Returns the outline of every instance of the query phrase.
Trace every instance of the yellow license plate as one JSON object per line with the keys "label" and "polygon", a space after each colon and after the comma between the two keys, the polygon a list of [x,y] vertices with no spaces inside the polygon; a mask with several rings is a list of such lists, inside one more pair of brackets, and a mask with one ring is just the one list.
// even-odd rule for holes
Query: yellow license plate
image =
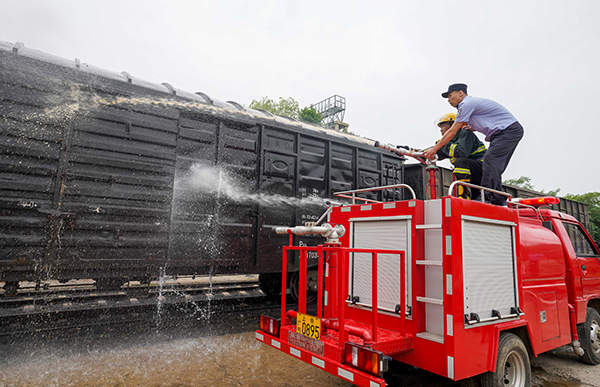
{"label": "yellow license plate", "polygon": [[296,332],[302,335],[318,340],[320,340],[321,336],[321,319],[313,316],[300,313],[297,313],[296,321],[297,319],[296,328]]}

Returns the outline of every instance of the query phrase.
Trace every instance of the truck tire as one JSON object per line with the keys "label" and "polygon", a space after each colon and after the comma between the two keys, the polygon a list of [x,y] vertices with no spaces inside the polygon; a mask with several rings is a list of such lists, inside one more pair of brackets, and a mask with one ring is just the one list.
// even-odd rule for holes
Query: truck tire
{"label": "truck tire", "polygon": [[498,346],[498,354],[497,358],[496,371],[483,374],[481,379],[483,387],[529,387],[531,384],[531,370],[530,361],[526,347],[519,337],[511,333],[501,333]]}
{"label": "truck tire", "polygon": [[593,308],[587,307],[586,318],[584,323],[578,325],[577,329],[582,349],[584,350],[584,355],[580,357],[581,361],[588,364],[595,365],[600,364],[600,314]]}

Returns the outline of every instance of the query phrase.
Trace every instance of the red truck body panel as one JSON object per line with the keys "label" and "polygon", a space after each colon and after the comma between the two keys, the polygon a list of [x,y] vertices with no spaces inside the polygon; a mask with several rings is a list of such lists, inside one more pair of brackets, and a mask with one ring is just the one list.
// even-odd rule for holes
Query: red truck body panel
{"label": "red truck body panel", "polygon": [[[394,238],[406,238],[401,271],[405,270],[407,284],[394,313],[377,301],[377,328],[398,332],[402,323],[407,343],[412,343],[412,348],[394,353],[381,351],[394,359],[452,379],[458,380],[495,370],[500,332],[511,330],[524,338],[535,356],[571,342],[573,334],[570,321],[569,305],[574,305],[578,323],[584,321],[587,304],[592,299],[600,299],[600,260],[596,257],[578,257],[563,223],[578,224],[574,218],[555,211],[505,208],[452,197],[445,197],[436,201],[413,200],[389,203],[374,203],[335,207],[330,216],[330,224],[342,224],[348,232],[340,239],[342,248],[356,248],[355,243],[374,243],[371,239],[394,245]],[[374,314],[369,304],[368,294],[379,296],[393,286],[386,274],[371,274],[376,283],[372,293],[364,292],[354,300],[354,286],[359,287],[358,258],[347,258],[352,253],[340,253],[347,260],[333,271],[340,285],[340,294],[329,288],[329,295],[339,298],[335,303],[337,310],[328,309],[325,296],[325,317],[338,317],[372,329]],[[294,332],[291,320],[282,316],[282,332]],[[403,234],[394,235],[391,222],[402,223]],[[381,268],[384,261],[381,252],[374,267]],[[337,366],[343,366],[337,351],[337,359],[327,359]],[[383,236],[376,234],[378,223],[385,232]],[[373,348],[384,348],[386,344],[375,341]],[[336,345],[337,336],[328,339],[328,345]],[[278,338],[289,345],[287,333]],[[348,334],[347,340],[364,342]],[[374,385],[380,385],[381,379],[373,378]],[[401,318],[398,308],[405,313],[405,319]],[[359,238],[359,231],[368,236]],[[507,293],[507,298],[495,293]],[[381,249],[394,250],[383,245]]]}

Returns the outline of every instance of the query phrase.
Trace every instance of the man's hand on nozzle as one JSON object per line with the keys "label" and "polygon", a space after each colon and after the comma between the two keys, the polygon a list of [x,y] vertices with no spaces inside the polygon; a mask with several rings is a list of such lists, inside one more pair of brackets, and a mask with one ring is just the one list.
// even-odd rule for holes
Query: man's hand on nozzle
{"label": "man's hand on nozzle", "polygon": [[426,159],[433,160],[436,156],[437,151],[436,146],[434,146],[425,151],[424,156]]}

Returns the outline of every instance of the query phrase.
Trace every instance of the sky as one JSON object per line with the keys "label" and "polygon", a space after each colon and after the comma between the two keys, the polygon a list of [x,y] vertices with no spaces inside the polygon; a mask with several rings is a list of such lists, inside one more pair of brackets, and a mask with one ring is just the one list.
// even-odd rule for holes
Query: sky
{"label": "sky", "polygon": [[440,94],[452,83],[467,83],[469,95],[495,100],[512,112],[526,131],[502,179],[529,176],[536,190],[561,189],[560,195],[600,191],[600,163],[596,158],[600,136],[600,77],[597,70],[600,62],[600,0],[406,1],[272,1],[80,0],[0,0],[0,41],[24,43],[26,47],[114,71],[125,71],[138,78],[158,83],[166,82],[177,88],[193,92],[199,91],[221,100],[232,100],[246,105],[265,96],[273,99],[293,97],[303,107],[337,94],[346,98],[345,120],[356,134],[383,142],[422,148],[433,145],[440,135],[434,123],[441,114],[455,111]]}

